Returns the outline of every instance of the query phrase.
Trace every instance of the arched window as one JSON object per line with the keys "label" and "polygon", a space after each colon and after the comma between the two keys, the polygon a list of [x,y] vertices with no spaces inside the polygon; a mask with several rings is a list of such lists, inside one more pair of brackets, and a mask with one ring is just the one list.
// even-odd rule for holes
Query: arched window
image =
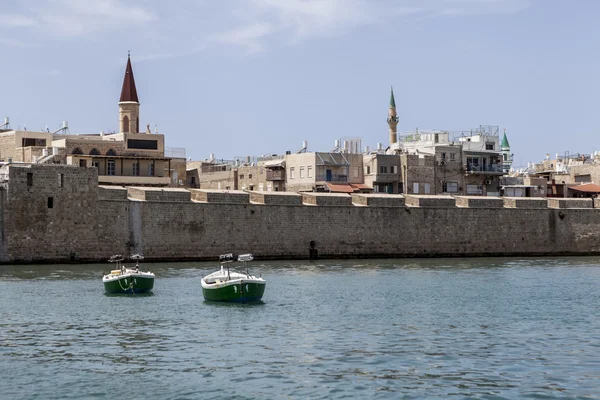
{"label": "arched window", "polygon": [[82,155],[83,153],[83,151],[78,147],[77,147],[72,150],[72,154],[77,155]]}
{"label": "arched window", "polygon": [[130,129],[129,122],[129,118],[128,116],[124,116],[123,119],[123,127],[122,132],[127,133],[129,133],[129,127]]}
{"label": "arched window", "polygon": [[116,150],[110,149],[109,149],[106,154],[108,156],[117,156],[117,155],[115,151]]}
{"label": "arched window", "polygon": [[94,148],[90,151],[90,153],[88,154],[93,155],[100,155],[100,153],[98,149]]}
{"label": "arched window", "polygon": [[136,132],[134,133],[139,133],[139,118],[140,117],[136,118]]}

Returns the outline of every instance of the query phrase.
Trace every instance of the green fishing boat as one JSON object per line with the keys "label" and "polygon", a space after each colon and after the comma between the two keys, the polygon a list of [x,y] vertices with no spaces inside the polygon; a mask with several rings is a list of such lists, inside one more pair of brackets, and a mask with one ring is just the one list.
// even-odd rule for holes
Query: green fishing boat
{"label": "green fishing boat", "polygon": [[[249,273],[247,266],[245,272],[241,272],[231,271],[229,266],[235,259],[232,253],[221,255],[219,260],[221,265],[220,270],[205,276],[201,281],[203,295],[206,300],[211,301],[234,302],[245,303],[258,301],[262,299],[266,284],[265,280],[261,277],[255,277]],[[253,260],[252,254],[243,254],[238,256],[238,261],[245,263]]]}
{"label": "green fishing boat", "polygon": [[130,259],[137,261],[134,268],[126,268],[122,263],[124,259],[122,255],[115,255],[110,258],[108,262],[116,263],[116,269],[111,270],[109,274],[104,274],[103,280],[105,292],[111,294],[142,294],[152,291],[154,284],[155,274],[149,271],[145,272],[139,270],[139,261],[145,258],[140,254],[133,254]]}

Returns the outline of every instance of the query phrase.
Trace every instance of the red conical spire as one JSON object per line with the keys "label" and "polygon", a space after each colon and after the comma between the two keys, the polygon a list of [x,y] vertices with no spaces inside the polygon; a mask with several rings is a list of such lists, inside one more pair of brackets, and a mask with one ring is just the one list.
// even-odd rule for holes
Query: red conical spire
{"label": "red conical spire", "polygon": [[129,54],[128,55],[128,59],[124,79],[120,98],[120,102],[134,102],[139,103],[135,82]]}

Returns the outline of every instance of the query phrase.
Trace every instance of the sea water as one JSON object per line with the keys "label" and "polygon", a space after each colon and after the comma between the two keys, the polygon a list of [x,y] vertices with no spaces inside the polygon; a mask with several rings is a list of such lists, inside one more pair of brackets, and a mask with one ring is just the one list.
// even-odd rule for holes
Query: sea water
{"label": "sea water", "polygon": [[267,279],[264,301],[257,304],[225,304],[204,302],[199,278],[219,268],[215,263],[143,264],[157,274],[154,290],[151,296],[111,296],[104,294],[101,278],[111,265],[0,266],[0,397],[4,399],[155,399],[334,399],[341,398],[378,399],[467,398],[493,399],[600,398],[600,258],[556,258],[548,259],[480,258],[472,259],[425,259],[251,262],[250,272]]}

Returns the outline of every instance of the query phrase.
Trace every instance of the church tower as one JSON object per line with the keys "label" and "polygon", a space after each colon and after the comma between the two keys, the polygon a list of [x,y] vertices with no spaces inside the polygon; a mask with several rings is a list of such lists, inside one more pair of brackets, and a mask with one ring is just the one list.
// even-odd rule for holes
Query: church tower
{"label": "church tower", "polygon": [[397,115],[395,101],[394,97],[393,88],[391,88],[391,94],[387,122],[389,126],[389,141],[390,146],[397,142],[397,127],[399,120]]}
{"label": "church tower", "polygon": [[139,133],[139,102],[132,68],[129,53],[119,104],[119,133]]}
{"label": "church tower", "polygon": [[512,163],[512,155],[510,152],[510,147],[506,134],[506,129],[504,129],[504,135],[501,144],[501,150],[503,157],[503,173],[506,174],[510,171]]}

